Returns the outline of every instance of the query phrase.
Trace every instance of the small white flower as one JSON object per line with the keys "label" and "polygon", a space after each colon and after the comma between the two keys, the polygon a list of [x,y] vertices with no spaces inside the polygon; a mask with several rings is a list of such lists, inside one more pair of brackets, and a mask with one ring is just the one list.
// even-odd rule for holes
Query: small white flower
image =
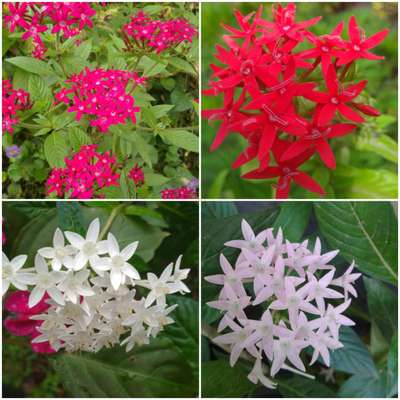
{"label": "small white flower", "polygon": [[47,291],[48,294],[57,304],[64,305],[65,303],[63,296],[61,292],[56,286],[59,282],[63,280],[65,273],[60,271],[49,271],[48,267],[44,258],[38,253],[35,258],[35,267],[36,273],[33,278],[33,283],[35,287],[30,294],[28,303],[29,307],[32,307],[39,303]]}
{"label": "small white flower", "polygon": [[65,299],[70,301],[75,304],[76,304],[79,299],[79,296],[92,296],[96,293],[88,286],[88,279],[90,274],[89,270],[85,269],[76,273],[72,271],[67,272],[64,279],[58,284],[58,288],[64,293]]}
{"label": "small white flower", "polygon": [[64,236],[61,230],[57,228],[54,233],[53,240],[53,247],[45,247],[38,250],[38,253],[43,257],[51,260],[51,265],[53,270],[59,271],[65,263],[67,261],[77,252],[72,245],[65,245],[65,241]]}
{"label": "small white flower", "polygon": [[138,245],[137,241],[128,245],[121,251],[118,243],[115,237],[112,233],[109,233],[106,240],[109,257],[99,258],[93,264],[94,269],[106,270],[110,270],[110,278],[112,286],[117,291],[121,284],[124,284],[126,277],[139,280],[140,276],[138,272],[128,261],[134,254]]}
{"label": "small white flower", "polygon": [[190,271],[190,269],[189,268],[185,269],[180,269],[181,262],[182,258],[182,255],[180,255],[175,263],[175,267],[174,272],[172,276],[172,278],[174,281],[174,289],[182,294],[186,293],[190,293],[190,289],[187,287],[188,286],[181,281],[186,280]]}
{"label": "small white flower", "polygon": [[[32,284],[34,275],[28,272],[22,272],[20,271],[27,259],[27,255],[21,255],[17,256],[10,261],[3,251],[2,256],[2,296],[6,293],[11,283],[16,289],[22,290],[27,290],[27,284]],[[24,271],[28,271],[26,268]]]}
{"label": "small white flower", "polygon": [[97,218],[90,223],[85,239],[84,237],[74,232],[65,231],[65,235],[68,240],[78,251],[75,261],[75,270],[80,270],[89,262],[92,267],[96,262],[100,255],[107,253],[107,241],[98,241],[100,230],[100,222],[98,218]]}

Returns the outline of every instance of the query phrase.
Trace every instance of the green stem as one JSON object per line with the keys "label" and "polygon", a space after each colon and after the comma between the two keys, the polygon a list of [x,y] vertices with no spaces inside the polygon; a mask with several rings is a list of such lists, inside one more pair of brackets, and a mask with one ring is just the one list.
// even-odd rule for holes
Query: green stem
{"label": "green stem", "polygon": [[110,215],[99,236],[99,241],[103,240],[105,236],[108,232],[112,225],[114,221],[121,211],[121,210],[127,206],[126,204],[121,204],[114,208]]}

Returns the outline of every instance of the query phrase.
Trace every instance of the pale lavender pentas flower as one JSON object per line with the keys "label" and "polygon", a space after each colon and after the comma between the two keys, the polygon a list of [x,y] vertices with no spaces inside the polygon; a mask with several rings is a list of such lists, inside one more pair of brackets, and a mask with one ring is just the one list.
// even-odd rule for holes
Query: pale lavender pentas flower
{"label": "pale lavender pentas flower", "polygon": [[17,146],[17,145],[14,145],[6,147],[5,152],[6,152],[6,156],[10,159],[11,158],[16,158],[20,155],[21,151],[20,147]]}
{"label": "pale lavender pentas flower", "polygon": [[[312,349],[310,365],[321,359],[329,368],[330,360],[329,352],[343,347],[339,337],[340,326],[351,326],[355,323],[343,314],[350,304],[349,295],[358,296],[353,284],[362,274],[353,272],[354,261],[341,277],[331,263],[338,253],[338,249],[323,254],[319,237],[310,251],[308,239],[298,243],[293,243],[285,239],[281,228],[275,230],[271,227],[256,234],[246,220],[242,220],[241,227],[243,239],[233,238],[224,245],[240,250],[236,259],[229,260],[221,253],[220,258],[221,273],[204,277],[207,281],[220,287],[219,298],[206,304],[220,311],[222,315],[216,331],[223,333],[213,338],[214,342],[230,352],[230,362],[232,367],[245,352],[247,358],[254,357],[254,366],[247,379],[256,384],[260,383],[269,388],[273,388],[277,385],[265,375],[267,370],[263,360],[270,364],[270,376],[274,377],[281,369],[287,370],[304,375],[305,366],[300,354],[306,348]],[[252,307],[261,305],[265,309],[260,319],[255,319]]]}

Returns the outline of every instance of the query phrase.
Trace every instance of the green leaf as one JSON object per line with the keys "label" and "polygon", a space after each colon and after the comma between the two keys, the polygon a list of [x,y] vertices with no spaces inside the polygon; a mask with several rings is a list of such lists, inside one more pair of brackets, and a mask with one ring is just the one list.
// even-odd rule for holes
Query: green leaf
{"label": "green leaf", "polygon": [[145,183],[150,186],[159,186],[163,185],[169,181],[171,179],[160,174],[152,173],[145,173]]}
{"label": "green leaf", "polygon": [[48,136],[44,142],[44,153],[47,160],[51,168],[58,167],[62,167],[66,165],[64,159],[68,154],[68,146],[66,140],[61,132],[54,132]]}
{"label": "green leaf", "polygon": [[142,56],[142,57],[139,62],[137,67],[138,69],[143,71],[143,76],[150,77],[157,75],[165,71],[167,64],[166,62],[162,62],[158,60],[154,60],[150,58],[147,56]]}
{"label": "green leaf", "polygon": [[84,229],[82,225],[82,213],[78,203],[76,202],[70,202],[60,201],[56,203],[58,214],[59,228],[63,231],[71,231],[75,232],[79,234],[84,234]]}
{"label": "green leaf", "polygon": [[367,292],[367,296],[369,313],[372,319],[376,324],[386,339],[390,342],[393,335],[397,330],[397,295],[395,291],[391,289],[381,282],[364,276],[364,282]]}
{"label": "green leaf", "polygon": [[358,374],[371,377],[378,375],[374,362],[365,344],[361,340],[354,330],[343,325],[340,329],[339,341],[343,344],[343,347],[337,350],[331,352],[331,368],[341,371],[353,374]]}
{"label": "green leaf", "polygon": [[160,136],[165,140],[170,143],[176,146],[184,149],[190,151],[198,153],[199,151],[199,139],[196,135],[191,132],[178,128],[171,128],[160,132]]}
{"label": "green leaf", "polygon": [[175,105],[165,104],[160,104],[162,105],[158,105],[152,106],[152,110],[154,114],[156,119],[159,119],[168,114],[168,113],[174,106]]}
{"label": "green leaf", "polygon": [[315,209],[320,229],[332,248],[340,250],[340,255],[350,262],[354,259],[358,269],[370,275],[374,278],[397,285],[397,221],[391,204],[387,202],[315,202]]}
{"label": "green leaf", "polygon": [[82,59],[83,60],[87,60],[89,57],[92,50],[92,41],[93,40],[89,39],[79,44],[81,45],[77,46],[74,52],[75,57],[78,57]]}
{"label": "green leaf", "polygon": [[283,202],[280,207],[280,212],[274,224],[274,232],[276,233],[280,227],[282,230],[285,238],[292,242],[296,242],[301,239],[306,228],[309,222],[309,219],[312,206],[311,202]]}
{"label": "green leaf", "polygon": [[188,62],[178,57],[172,57],[168,58],[168,63],[178,70],[181,71],[194,75],[196,75],[197,74],[195,70],[192,65]]}
{"label": "green leaf", "polygon": [[198,327],[199,307],[198,303],[189,297],[170,295],[168,298],[168,304],[172,305],[177,303],[178,307],[169,315],[174,319],[174,323],[166,326],[165,333],[183,354],[185,359],[188,361],[191,366],[195,377],[198,373],[198,365],[199,361],[198,354],[199,345],[198,341],[199,333]]}
{"label": "green leaf", "polygon": [[68,139],[72,147],[75,152],[79,150],[83,145],[87,145],[92,143],[91,138],[81,129],[77,127],[71,127],[67,129],[68,135]]}
{"label": "green leaf", "polygon": [[141,114],[144,121],[148,126],[154,129],[157,125],[157,120],[155,115],[152,109],[152,107],[147,107],[149,108],[142,108],[141,110]]}
{"label": "green leaf", "polygon": [[396,334],[392,339],[391,345],[389,350],[387,363],[387,367],[386,396],[391,397],[395,396],[398,392],[398,335]]}
{"label": "green leaf", "polygon": [[385,388],[384,383],[379,376],[372,377],[367,375],[356,374],[349,378],[340,388],[338,395],[345,398],[349,397],[374,398],[378,398],[385,397]]}
{"label": "green leaf", "polygon": [[221,169],[223,170],[219,171],[212,184],[208,192],[207,197],[207,198],[212,199],[222,198],[221,194],[227,177],[229,173],[229,169]]}
{"label": "green leaf", "polygon": [[238,363],[232,368],[227,361],[208,361],[201,364],[202,372],[202,385],[201,390],[202,398],[229,398],[250,397],[257,387],[246,378],[251,369],[245,367],[242,363]]}
{"label": "green leaf", "polygon": [[347,165],[348,166],[338,166],[334,172],[332,172],[332,177],[331,181],[334,187],[334,190],[337,196],[341,198],[372,199],[386,199],[397,198],[397,187],[398,183],[397,178],[397,174],[389,170],[383,169],[376,169],[358,168]]}
{"label": "green leaf", "polygon": [[382,133],[378,135],[373,134],[366,136],[359,136],[356,145],[356,149],[363,151],[371,151],[392,162],[397,164],[397,153],[398,149],[397,142],[387,135]]}
{"label": "green leaf", "polygon": [[6,61],[28,72],[40,75],[54,75],[54,73],[50,66],[45,62],[31,57],[21,56],[6,59]]}
{"label": "green leaf", "polygon": [[201,211],[203,219],[217,219],[232,216],[238,214],[238,211],[235,203],[227,201],[218,202],[210,201],[202,203]]}
{"label": "green leaf", "polygon": [[176,351],[169,339],[151,339],[151,344],[138,347],[127,353],[120,347],[104,350],[94,355],[87,353],[77,354],[79,353],[63,354],[58,356],[54,359],[53,364],[63,382],[65,388],[75,397],[129,398],[134,397],[195,397],[197,393],[197,384],[188,365],[180,353]]}
{"label": "green leaf", "polygon": [[327,386],[317,381],[297,376],[292,377],[294,378],[286,379],[278,379],[278,389],[281,394],[285,397],[292,398],[315,398],[313,397],[329,398],[336,397],[334,392]]}
{"label": "green leaf", "polygon": [[43,105],[44,109],[48,109],[53,101],[53,97],[50,88],[46,84],[42,77],[37,75],[29,75],[28,86],[28,90],[32,100],[39,102]]}

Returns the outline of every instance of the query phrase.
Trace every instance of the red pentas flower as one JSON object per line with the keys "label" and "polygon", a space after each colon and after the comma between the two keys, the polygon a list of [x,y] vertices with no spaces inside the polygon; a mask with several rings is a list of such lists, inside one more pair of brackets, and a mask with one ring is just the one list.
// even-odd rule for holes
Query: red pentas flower
{"label": "red pentas flower", "polygon": [[185,41],[192,42],[193,38],[197,33],[196,29],[187,21],[182,18],[163,21],[158,19],[153,19],[140,10],[136,15],[131,17],[130,23],[124,25],[122,28],[123,37],[126,44],[129,49],[136,47],[153,49],[159,53],[169,48],[174,47]]}
{"label": "red pentas flower", "polygon": [[29,109],[31,106],[30,97],[29,93],[21,89],[14,89],[10,81],[8,80],[2,80],[2,123],[3,135],[6,131],[12,134],[14,131],[13,126],[19,122],[19,119],[17,115],[17,111]]}
{"label": "red pentas flower", "polygon": [[66,168],[53,168],[46,182],[46,190],[48,195],[54,192],[57,197],[63,197],[83,199],[98,198],[103,197],[101,190],[108,187],[115,186],[119,186],[119,182],[120,174],[116,172],[119,167],[115,157],[108,152],[101,153],[97,151],[97,145],[93,144],[84,146],[70,158],[65,158]]}
{"label": "red pentas flower", "polygon": [[[42,325],[43,321],[39,320],[32,320],[31,317],[41,314],[49,308],[49,304],[47,304],[48,295],[46,294],[36,306],[29,308],[28,303],[30,292],[23,290],[19,290],[10,294],[6,299],[4,304],[5,310],[12,314],[4,319],[4,327],[12,334],[18,336],[28,336],[31,340],[40,334],[36,329]],[[39,344],[31,343],[32,351],[39,353],[51,354],[57,352],[50,346],[49,342],[43,342]]]}
{"label": "red pentas flower", "polygon": [[128,118],[134,123],[136,122],[136,114],[140,109],[135,104],[135,99],[131,94],[137,85],[144,83],[144,78],[140,78],[135,72],[131,72],[120,70],[106,70],[101,68],[93,70],[86,68],[81,72],[73,76],[66,81],[68,88],[63,88],[55,93],[56,103],[64,103],[69,106],[68,112],[75,112],[77,122],[85,115],[89,116],[91,126],[97,127],[100,132],[107,132],[111,125],[124,124]]}
{"label": "red pentas flower", "polygon": [[6,3],[8,9],[4,15],[4,22],[11,33],[16,29],[22,30],[24,33],[21,38],[24,40],[32,39],[34,45],[33,56],[40,59],[43,58],[47,49],[43,42],[42,33],[49,30],[53,34],[58,34],[61,38],[66,39],[78,35],[87,26],[93,29],[93,23],[92,18],[96,13],[89,3],[81,2],[23,2],[19,3]]}
{"label": "red pentas flower", "polygon": [[[343,37],[344,21],[340,22],[332,31],[319,35],[312,32],[313,27],[323,17],[317,16],[306,21],[296,21],[296,4],[290,4],[285,7],[281,5],[273,6],[273,21],[262,19],[262,8],[245,16],[235,10],[235,17],[239,28],[223,25],[227,32],[223,37],[224,45],[216,45],[216,64],[211,64],[212,75],[203,94],[207,96],[223,96],[223,106],[203,111],[202,116],[210,121],[221,121],[211,149],[215,150],[222,145],[226,137],[231,134],[238,134],[247,141],[247,146],[237,157],[232,166],[237,169],[250,161],[257,160],[259,167],[243,176],[247,179],[268,179],[277,178],[276,197],[283,198],[289,196],[290,188],[293,183],[320,195],[324,194],[324,189],[301,169],[303,164],[317,153],[327,168],[336,168],[335,157],[329,142],[334,138],[356,132],[357,126],[365,121],[361,114],[373,117],[379,115],[379,111],[370,105],[361,103],[358,98],[368,83],[365,79],[353,81],[349,74],[350,66],[360,58],[372,60],[384,59],[368,51],[383,41],[389,30],[383,30],[366,39],[354,16],[350,18],[348,27],[349,39]],[[297,51],[299,44],[307,44],[309,49]],[[322,80],[313,72],[317,69],[321,70]]]}
{"label": "red pentas flower", "polygon": [[197,195],[195,190],[191,188],[186,186],[181,186],[183,187],[173,188],[168,188],[161,191],[162,199],[196,199]]}

